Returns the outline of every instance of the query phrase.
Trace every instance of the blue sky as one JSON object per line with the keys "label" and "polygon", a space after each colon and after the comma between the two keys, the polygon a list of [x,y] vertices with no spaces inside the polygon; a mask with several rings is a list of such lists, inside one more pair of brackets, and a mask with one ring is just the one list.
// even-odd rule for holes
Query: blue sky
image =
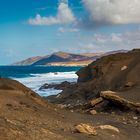
{"label": "blue sky", "polygon": [[111,2],[108,0],[104,0],[104,2],[101,0],[0,0],[0,49],[1,47],[0,56],[0,65],[10,64],[16,61],[22,60],[29,57],[40,55],[46,55],[53,52],[59,51],[74,52],[72,53],[90,52],[107,51],[123,49],[127,49],[138,48],[140,43],[140,27],[139,25],[140,21],[139,17],[140,17],[140,1],[124,0],[112,0]]}

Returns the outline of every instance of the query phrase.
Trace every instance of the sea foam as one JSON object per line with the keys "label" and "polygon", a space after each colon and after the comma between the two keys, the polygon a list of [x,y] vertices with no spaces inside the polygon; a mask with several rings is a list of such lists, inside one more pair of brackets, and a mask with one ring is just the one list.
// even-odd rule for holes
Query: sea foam
{"label": "sea foam", "polygon": [[46,83],[51,84],[57,84],[65,81],[72,82],[76,82],[77,78],[77,74],[76,76],[75,71],[71,71],[73,72],[58,72],[52,73],[52,72],[44,74],[45,73],[41,74],[30,74],[30,77],[18,78],[13,78],[16,80],[20,82],[30,88],[36,92],[41,96],[45,96],[56,95],[61,92],[61,90],[49,89],[43,90],[39,90],[39,89],[42,85]]}

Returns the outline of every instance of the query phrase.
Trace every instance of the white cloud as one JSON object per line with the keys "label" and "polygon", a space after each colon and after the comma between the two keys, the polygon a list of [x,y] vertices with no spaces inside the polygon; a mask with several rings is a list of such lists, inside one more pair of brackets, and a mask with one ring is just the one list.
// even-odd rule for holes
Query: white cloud
{"label": "white cloud", "polygon": [[96,34],[92,37],[89,40],[88,38],[88,42],[86,41],[80,42],[79,47],[80,50],[84,52],[87,51],[87,52],[102,51],[120,50],[122,49],[129,50],[135,48],[140,48],[140,29],[137,30],[137,31],[121,33],[113,33],[109,35],[105,34]]}
{"label": "white cloud", "polygon": [[140,23],[140,0],[83,0],[83,2],[90,15],[90,19],[93,24],[97,24],[95,23],[102,24],[125,24],[136,23]]}
{"label": "white cloud", "polygon": [[47,17],[42,17],[41,15],[37,14],[35,18],[30,18],[28,22],[30,23],[28,24],[35,25],[47,25],[62,24],[67,24],[74,23],[76,21],[76,17],[75,19],[74,15],[69,7],[67,2],[66,0],[62,0],[59,5],[58,8],[58,12],[56,16],[55,17],[51,16]]}
{"label": "white cloud", "polygon": [[69,32],[79,32],[79,29],[75,28],[65,28],[61,27],[57,30],[62,33]]}

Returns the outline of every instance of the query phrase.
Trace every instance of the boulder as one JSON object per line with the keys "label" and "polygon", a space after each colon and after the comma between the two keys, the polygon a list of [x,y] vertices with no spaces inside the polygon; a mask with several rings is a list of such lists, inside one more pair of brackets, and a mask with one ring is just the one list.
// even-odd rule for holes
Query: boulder
{"label": "boulder", "polygon": [[95,110],[90,110],[90,114],[92,115],[96,115],[97,113],[97,111]]}
{"label": "boulder", "polygon": [[103,98],[101,97],[94,99],[90,101],[90,104],[92,107],[102,102],[103,100]]}
{"label": "boulder", "polygon": [[91,135],[97,136],[95,135],[97,135],[97,131],[96,131],[95,127],[91,126],[90,125],[81,123],[82,124],[80,124],[75,127],[76,131],[77,132],[86,134]]}
{"label": "boulder", "polygon": [[127,69],[128,67],[127,66],[123,66],[122,68],[121,66],[121,71],[123,71]]}
{"label": "boulder", "polygon": [[121,106],[125,108],[127,108],[131,110],[139,110],[140,108],[140,102],[136,102],[134,97],[134,100],[133,98],[133,94],[130,94],[128,97],[129,92],[127,95],[128,96],[123,96],[126,94],[122,93],[119,93],[111,91],[102,91],[101,93],[101,97],[105,99],[106,100],[110,101],[110,102],[115,104],[121,107]]}
{"label": "boulder", "polygon": [[133,82],[127,82],[125,85],[125,87],[132,87],[136,84]]}
{"label": "boulder", "polygon": [[97,127],[101,128],[99,129],[105,130],[109,130],[119,133],[120,132],[118,128],[111,125],[101,125]]}
{"label": "boulder", "polygon": [[59,90],[63,90],[70,87],[70,86],[74,84],[75,83],[71,83],[69,82],[65,81],[59,84],[50,84],[46,83],[38,89],[41,90],[52,88]]}

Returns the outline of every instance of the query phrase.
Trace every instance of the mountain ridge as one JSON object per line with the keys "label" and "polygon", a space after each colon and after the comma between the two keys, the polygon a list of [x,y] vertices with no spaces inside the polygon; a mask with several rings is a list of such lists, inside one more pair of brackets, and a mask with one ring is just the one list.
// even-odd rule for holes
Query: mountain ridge
{"label": "mountain ridge", "polygon": [[106,55],[112,54],[120,52],[126,52],[126,50],[120,50],[116,51],[113,51],[105,53],[79,53],[79,54],[63,52],[61,51],[56,52],[49,55],[43,56],[39,56],[31,57],[21,61],[17,62],[11,65],[18,66],[31,66],[29,65],[38,66],[84,66],[90,64],[91,62],[96,60],[96,59]]}

